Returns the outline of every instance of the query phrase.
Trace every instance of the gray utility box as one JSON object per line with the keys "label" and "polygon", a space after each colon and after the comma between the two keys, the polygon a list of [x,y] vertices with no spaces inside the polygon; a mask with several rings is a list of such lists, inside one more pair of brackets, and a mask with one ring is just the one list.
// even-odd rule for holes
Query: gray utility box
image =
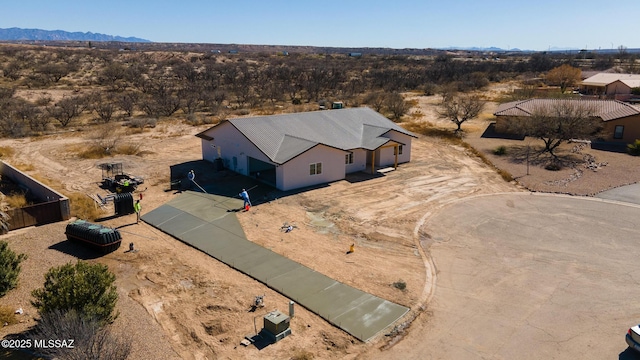
{"label": "gray utility box", "polygon": [[264,316],[264,327],[261,331],[262,336],[268,340],[272,343],[277,342],[281,340],[285,337],[291,334],[290,323],[290,317],[277,310],[275,310]]}
{"label": "gray utility box", "polygon": [[275,335],[283,332],[289,328],[290,322],[290,317],[286,315],[281,312],[276,310],[271,312],[264,317],[264,329],[265,329]]}

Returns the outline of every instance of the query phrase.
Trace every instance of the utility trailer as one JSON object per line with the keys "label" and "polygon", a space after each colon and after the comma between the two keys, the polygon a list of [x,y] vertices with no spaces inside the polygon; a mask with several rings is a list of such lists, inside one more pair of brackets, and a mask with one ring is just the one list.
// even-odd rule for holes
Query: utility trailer
{"label": "utility trailer", "polygon": [[98,166],[102,169],[102,183],[104,188],[114,190],[118,193],[133,192],[137,187],[139,185],[144,183],[144,179],[140,177],[131,175],[124,172],[122,163],[103,163]]}

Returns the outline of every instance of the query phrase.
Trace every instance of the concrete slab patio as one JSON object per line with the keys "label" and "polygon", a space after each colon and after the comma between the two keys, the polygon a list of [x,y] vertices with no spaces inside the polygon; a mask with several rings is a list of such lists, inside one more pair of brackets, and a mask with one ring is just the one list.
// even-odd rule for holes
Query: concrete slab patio
{"label": "concrete slab patio", "polygon": [[291,299],[362,341],[367,341],[390,326],[405,314],[409,309],[341,283],[311,269],[247,240],[236,215],[237,211],[242,208],[242,200],[223,196],[187,191],[165,204],[142,216],[142,220],[236,269],[260,281]]}

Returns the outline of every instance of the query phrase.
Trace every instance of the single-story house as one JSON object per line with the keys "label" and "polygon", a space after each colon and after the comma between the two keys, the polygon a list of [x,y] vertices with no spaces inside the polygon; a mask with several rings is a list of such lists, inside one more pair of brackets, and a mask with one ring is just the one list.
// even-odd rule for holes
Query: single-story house
{"label": "single-story house", "polygon": [[593,110],[593,115],[601,119],[604,123],[604,127],[600,135],[601,141],[619,143],[633,143],[636,139],[640,139],[640,108],[627,103],[616,100],[580,99],[529,99],[527,100],[510,102],[499,105],[495,113],[496,119],[495,128],[496,132],[505,134],[510,133],[510,122],[517,121],[518,118],[530,116],[538,111],[546,109],[550,109],[562,102],[567,102],[583,106],[587,106]]}
{"label": "single-story house", "polygon": [[394,166],[410,161],[411,151],[411,140],[417,136],[369,108],[355,108],[230,119],[222,122],[196,135],[201,138],[203,159],[212,162],[222,162],[225,168],[270,184],[283,191],[345,179],[345,174],[362,171],[375,172],[378,168]]}
{"label": "single-story house", "polygon": [[599,73],[582,81],[580,85],[580,93],[587,95],[597,95],[618,100],[627,100],[630,96],[633,88],[637,88],[640,87],[640,74]]}

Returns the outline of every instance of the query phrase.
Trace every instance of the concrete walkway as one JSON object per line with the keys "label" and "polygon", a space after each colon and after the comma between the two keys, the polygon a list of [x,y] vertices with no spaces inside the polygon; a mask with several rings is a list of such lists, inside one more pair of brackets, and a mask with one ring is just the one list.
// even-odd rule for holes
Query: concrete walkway
{"label": "concrete walkway", "polygon": [[600,193],[595,196],[599,198],[618,201],[631,203],[640,205],[640,183],[620,187],[608,190]]}
{"label": "concrete walkway", "polygon": [[142,216],[142,220],[236,269],[258,280],[291,299],[362,341],[367,341],[390,326],[406,313],[409,309],[346,285],[247,240],[235,212],[242,207],[242,200],[215,195],[192,192],[188,191],[160,207]]}

